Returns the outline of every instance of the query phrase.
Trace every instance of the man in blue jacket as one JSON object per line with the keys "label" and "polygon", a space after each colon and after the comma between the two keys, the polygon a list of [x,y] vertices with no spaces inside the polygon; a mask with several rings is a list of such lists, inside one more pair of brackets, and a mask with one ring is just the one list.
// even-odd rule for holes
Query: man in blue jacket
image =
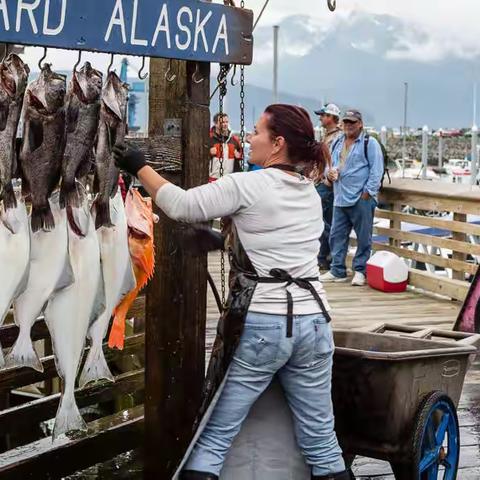
{"label": "man in blue jacket", "polygon": [[357,249],[353,262],[354,276],[351,285],[360,286],[365,285],[366,279],[365,275],[366,265],[371,253],[372,236],[374,213],[377,203],[377,198],[384,172],[384,161],[381,148],[377,140],[363,131],[363,121],[361,113],[356,110],[347,110],[343,118],[344,134],[340,136],[332,146],[332,167],[327,174],[328,179],[334,184],[334,208],[332,229],[330,235],[330,244],[332,256],[332,261],[330,271],[320,276],[321,282],[344,282],[348,279],[345,262],[348,249],[350,234],[353,228],[357,238]]}

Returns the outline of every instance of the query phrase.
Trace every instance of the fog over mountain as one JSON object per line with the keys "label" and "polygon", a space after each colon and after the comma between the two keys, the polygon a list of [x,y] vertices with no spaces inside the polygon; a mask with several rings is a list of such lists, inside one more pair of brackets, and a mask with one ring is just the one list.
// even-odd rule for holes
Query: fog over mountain
{"label": "fog over mountain", "polygon": [[[472,98],[473,82],[480,79],[478,68],[479,60],[477,52],[456,51],[451,45],[440,46],[424,32],[401,20],[387,15],[367,15],[361,11],[346,17],[339,17],[337,21],[326,26],[305,16],[292,16],[280,23],[280,56],[279,79],[280,101],[302,104],[311,111],[324,101],[333,101],[342,106],[356,107],[365,113],[366,123],[379,127],[383,125],[398,127],[403,121],[404,82],[409,82],[408,125],[413,126],[428,125],[433,128],[466,127],[472,125]],[[247,121],[250,129],[253,117],[272,101],[272,27],[259,27],[255,33],[255,54],[254,65],[247,68]],[[230,87],[230,94],[227,103],[234,126],[238,126],[238,89]],[[211,109],[215,111],[215,100]]]}

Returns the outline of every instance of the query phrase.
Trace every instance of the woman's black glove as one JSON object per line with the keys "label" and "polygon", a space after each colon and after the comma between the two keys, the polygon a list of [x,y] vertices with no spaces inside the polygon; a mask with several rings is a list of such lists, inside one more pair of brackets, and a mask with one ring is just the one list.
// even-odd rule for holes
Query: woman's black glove
{"label": "woman's black glove", "polygon": [[198,256],[211,251],[224,250],[225,237],[219,232],[217,232],[210,228],[202,225],[203,226],[191,226],[183,232],[182,241],[183,246],[188,252],[194,256]]}
{"label": "woman's black glove", "polygon": [[126,144],[116,144],[113,148],[113,154],[116,166],[122,170],[136,177],[140,169],[147,165],[145,157],[142,151],[136,148]]}

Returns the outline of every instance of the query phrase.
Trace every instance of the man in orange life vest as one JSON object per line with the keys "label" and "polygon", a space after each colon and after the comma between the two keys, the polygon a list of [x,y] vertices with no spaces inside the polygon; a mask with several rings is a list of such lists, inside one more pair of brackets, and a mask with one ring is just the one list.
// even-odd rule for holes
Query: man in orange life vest
{"label": "man in orange life vest", "polygon": [[223,146],[223,175],[242,171],[241,162],[243,154],[241,144],[239,138],[231,133],[229,126],[229,118],[227,114],[223,113],[218,113],[213,116],[214,125],[211,129],[210,134],[210,154],[209,181],[216,181],[220,176],[220,160],[222,152],[222,144]]}

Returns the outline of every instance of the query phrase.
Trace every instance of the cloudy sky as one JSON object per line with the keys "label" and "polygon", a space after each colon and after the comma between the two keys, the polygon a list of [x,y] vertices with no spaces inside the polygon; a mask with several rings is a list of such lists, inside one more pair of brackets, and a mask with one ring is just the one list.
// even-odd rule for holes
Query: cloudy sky
{"label": "cloudy sky", "polygon": [[[326,0],[271,0],[261,20],[262,25],[272,25],[288,16],[302,14],[308,16],[313,20],[324,24],[326,29],[335,28],[335,23],[342,17],[347,17],[358,12],[369,12],[375,14],[387,14],[409,23],[412,31],[424,33],[426,41],[420,44],[414,41],[407,35],[400,41],[404,42],[401,54],[419,61],[435,61],[452,54],[462,57],[471,57],[480,54],[480,43],[478,39],[478,19],[480,15],[480,1],[474,0],[337,0],[337,10],[333,14],[327,9]],[[246,0],[247,7],[258,13],[266,0]]]}

